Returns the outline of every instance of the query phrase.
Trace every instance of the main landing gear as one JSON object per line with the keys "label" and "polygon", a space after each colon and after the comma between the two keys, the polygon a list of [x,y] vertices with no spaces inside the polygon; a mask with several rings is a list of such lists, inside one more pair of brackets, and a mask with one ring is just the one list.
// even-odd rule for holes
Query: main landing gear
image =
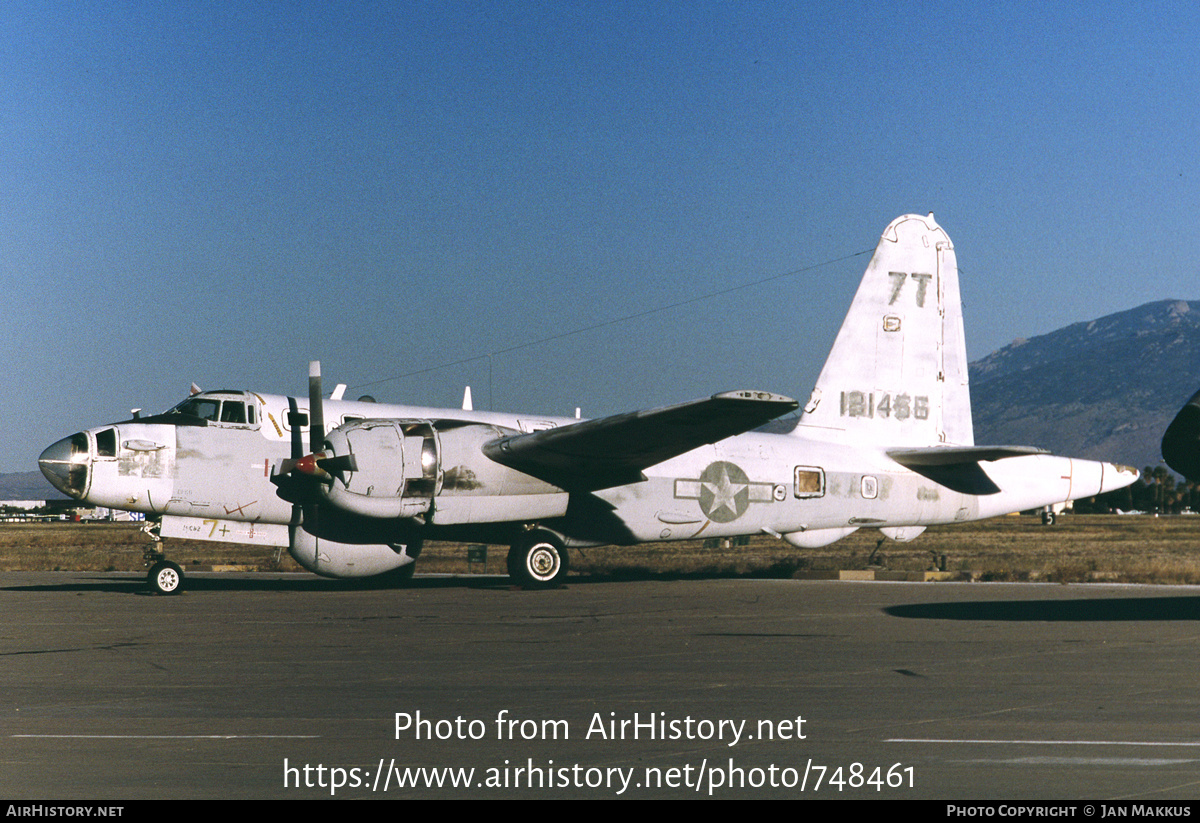
{"label": "main landing gear", "polygon": [[564,583],[569,567],[568,556],[562,539],[549,531],[535,530],[522,534],[512,546],[507,556],[507,570],[513,581],[528,588],[542,589],[555,587]]}

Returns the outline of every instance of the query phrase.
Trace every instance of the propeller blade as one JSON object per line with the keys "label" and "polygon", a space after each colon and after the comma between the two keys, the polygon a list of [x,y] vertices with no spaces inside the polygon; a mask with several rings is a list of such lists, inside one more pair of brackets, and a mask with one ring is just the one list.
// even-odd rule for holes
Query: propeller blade
{"label": "propeller blade", "polygon": [[339,456],[320,458],[316,461],[317,468],[324,471],[331,477],[335,477],[346,485],[345,473],[359,471],[354,454],[348,454]]}
{"label": "propeller blade", "polygon": [[320,361],[311,361],[309,365],[309,407],[310,429],[310,451],[315,453],[321,450],[324,440],[323,400],[322,395]]}

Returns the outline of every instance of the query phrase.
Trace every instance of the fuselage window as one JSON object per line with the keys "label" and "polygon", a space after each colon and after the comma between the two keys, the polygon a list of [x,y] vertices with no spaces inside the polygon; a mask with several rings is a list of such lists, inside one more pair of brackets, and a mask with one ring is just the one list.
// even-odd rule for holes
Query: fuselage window
{"label": "fuselage window", "polygon": [[226,400],[223,405],[220,421],[225,423],[246,424],[246,410],[244,404],[239,402]]}
{"label": "fuselage window", "polygon": [[794,493],[797,498],[813,498],[823,496],[825,482],[823,469],[815,467],[809,467],[797,466],[795,470],[795,489]]}

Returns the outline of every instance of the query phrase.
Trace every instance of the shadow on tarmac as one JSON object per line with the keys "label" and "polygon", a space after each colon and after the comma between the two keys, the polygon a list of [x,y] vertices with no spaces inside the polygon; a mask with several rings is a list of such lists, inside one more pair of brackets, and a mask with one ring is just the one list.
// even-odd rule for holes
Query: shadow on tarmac
{"label": "shadow on tarmac", "polygon": [[[341,593],[356,591],[459,589],[503,591],[540,591],[514,584],[507,575],[417,575],[406,581],[389,580],[385,577],[354,579],[328,579],[302,573],[275,574],[192,572],[185,571],[185,584],[177,596],[185,596],[190,592],[266,592]],[[155,597],[163,596],[151,591],[143,573],[55,572],[63,581],[0,586],[0,592],[103,592]],[[718,574],[707,576],[692,574],[623,574],[619,575],[572,575],[560,589],[589,585],[618,585],[633,582],[734,579],[736,575]]]}
{"label": "shadow on tarmac", "polygon": [[[1200,621],[1200,591],[1195,595],[1133,597],[1110,597],[1098,589],[1095,597],[1073,597],[1068,599],[972,600],[944,603],[915,603],[881,608],[882,613],[902,619],[998,622],[1107,622]],[[334,580],[303,574],[241,574],[189,573],[180,596],[205,593],[264,592],[317,594],[362,591],[411,591],[452,589],[539,594],[537,590],[525,590],[504,575],[418,575],[406,582],[375,578]],[[0,592],[102,592],[145,597],[160,597],[151,591],[144,575],[130,573],[62,572],[36,574],[40,582],[0,587]],[[737,575],[689,575],[627,574],[615,575],[573,575],[558,591],[575,587],[620,585],[636,582],[660,582],[735,579]],[[62,582],[45,582],[46,574],[57,576]]]}
{"label": "shadow on tarmac", "polygon": [[[537,590],[513,583],[508,575],[417,575],[405,581],[396,581],[385,576],[341,579],[332,579],[300,572],[279,573],[263,572],[189,572],[184,568],[185,581],[180,596],[192,591],[304,591],[309,594],[327,591],[367,591],[439,589],[471,589],[509,591]],[[152,593],[143,573],[78,571],[74,572],[47,572],[65,578],[62,583],[33,583],[22,585],[0,585],[0,591],[106,591],[110,593],[164,596]],[[608,585],[640,582],[715,581],[722,579],[768,579],[760,576],[724,572],[704,573],[665,573],[622,570],[605,575],[572,575],[557,589],[568,589],[575,585]],[[29,572],[38,576],[43,572]],[[14,576],[25,572],[12,572]]]}
{"label": "shadow on tarmac", "polygon": [[[514,588],[505,577],[495,576],[428,578],[417,578],[403,583],[366,580],[331,580],[303,574],[269,575],[234,575],[223,573],[194,573],[186,575],[183,589],[177,596],[185,596],[189,592],[293,592],[314,593],[333,592],[453,588],[492,589]],[[81,572],[69,574],[69,579],[61,583],[45,583],[3,586],[0,591],[25,592],[103,592],[141,595],[151,597],[163,596],[151,591],[144,575]]]}
{"label": "shadow on tarmac", "polygon": [[1192,596],[1133,597],[1050,600],[966,601],[950,603],[927,603],[893,606],[882,609],[884,613],[894,617],[931,620],[1028,622],[1119,622],[1200,620],[1200,594]]}

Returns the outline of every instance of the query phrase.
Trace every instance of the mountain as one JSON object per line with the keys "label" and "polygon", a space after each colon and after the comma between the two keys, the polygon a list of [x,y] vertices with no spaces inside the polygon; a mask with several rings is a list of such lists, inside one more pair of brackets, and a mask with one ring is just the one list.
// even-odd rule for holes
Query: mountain
{"label": "mountain", "polygon": [[1200,385],[1200,301],[1165,300],[1086,322],[1079,322],[1037,338],[1019,339],[969,366],[976,443],[1032,445],[1048,448],[1057,454],[1119,462],[1141,468],[1161,463],[1160,441],[1165,428]]}
{"label": "mountain", "polygon": [[50,485],[39,470],[30,472],[0,473],[0,500],[34,500],[67,499],[63,494]]}

